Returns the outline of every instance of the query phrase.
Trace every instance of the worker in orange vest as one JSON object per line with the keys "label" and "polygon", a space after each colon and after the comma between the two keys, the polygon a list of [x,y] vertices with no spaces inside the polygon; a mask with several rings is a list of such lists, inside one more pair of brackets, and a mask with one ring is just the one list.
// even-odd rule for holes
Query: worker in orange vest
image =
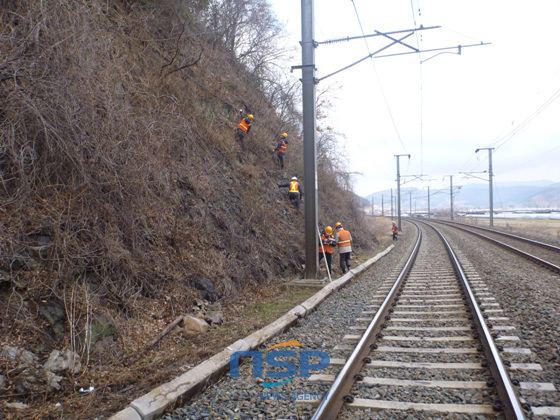
{"label": "worker in orange vest", "polygon": [[332,226],[326,226],[320,238],[319,249],[319,263],[324,256],[326,260],[329,273],[332,273],[332,255],[334,250],[334,246],[336,246],[336,238],[332,235],[333,231]]}
{"label": "worker in orange vest", "polygon": [[340,222],[335,223],[336,235],[336,241],[338,246],[340,262],[340,267],[344,275],[348,269],[349,272],[351,265],[351,261],[350,257],[352,249],[351,244],[352,237],[349,231],[345,230]]}
{"label": "worker in orange vest", "polygon": [[243,110],[239,110],[242,118],[237,128],[236,132],[235,141],[241,143],[241,148],[244,153],[245,150],[244,141],[246,137],[250,131],[252,122],[254,117],[251,113],[245,117],[244,116]]}
{"label": "worker in orange vest", "polygon": [[398,229],[397,225],[395,221],[393,221],[392,224],[393,241],[394,240],[398,240]]}
{"label": "worker in orange vest", "polygon": [[272,153],[277,152],[277,156],[279,165],[283,170],[284,168],[284,158],[287,148],[288,142],[288,138],[287,140],[288,135],[287,133],[283,133],[276,148],[272,151],[274,152]]}
{"label": "worker in orange vest", "polygon": [[300,202],[303,198],[303,190],[298,181],[297,182],[297,177],[294,176],[289,183],[278,184],[279,187],[289,187],[289,191],[288,194],[290,199],[294,204],[295,208],[299,210],[300,208]]}

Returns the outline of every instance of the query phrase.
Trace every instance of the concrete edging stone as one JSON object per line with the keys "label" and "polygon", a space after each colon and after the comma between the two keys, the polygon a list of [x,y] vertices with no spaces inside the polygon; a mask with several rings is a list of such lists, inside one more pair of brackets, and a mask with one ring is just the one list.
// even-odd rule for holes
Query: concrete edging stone
{"label": "concrete edging stone", "polygon": [[237,351],[244,351],[253,350],[270,339],[286,330],[296,323],[298,319],[304,317],[313,310],[333,292],[339,289],[358,274],[387,254],[393,249],[395,245],[391,245],[385,250],[361,265],[351,270],[343,276],[325,285],[320,291],[279,318],[261,329],[242,339],[235,342],[222,351],[181,375],[131,402],[126,408],[111,416],[109,420],[150,420],[162,414],[170,406],[180,404],[200,392],[219,379],[227,370],[231,355]]}

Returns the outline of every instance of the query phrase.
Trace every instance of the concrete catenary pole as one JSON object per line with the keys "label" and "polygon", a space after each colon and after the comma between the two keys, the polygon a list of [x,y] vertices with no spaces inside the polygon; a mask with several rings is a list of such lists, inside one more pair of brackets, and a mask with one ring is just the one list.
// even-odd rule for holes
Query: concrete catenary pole
{"label": "concrete catenary pole", "polygon": [[450,218],[452,222],[454,219],[453,198],[453,184],[452,179],[453,181],[453,175],[450,175]]}
{"label": "concrete catenary pole", "polygon": [[315,50],[316,46],[314,38],[314,0],[301,0],[302,20],[302,91],[303,113],[304,182],[305,204],[304,208],[305,222],[305,252],[306,256],[305,279],[316,279],[318,274],[318,255],[316,245],[316,231],[318,224],[317,164],[316,133],[316,105]]}
{"label": "concrete catenary pole", "polygon": [[400,232],[402,232],[403,228],[401,222],[401,207],[400,186],[400,171],[399,158],[402,156],[408,156],[409,160],[410,158],[410,154],[401,154],[399,155],[393,155],[396,157],[397,169],[397,219],[398,217],[397,225]]}
{"label": "concrete catenary pole", "polygon": [[490,226],[492,227],[494,226],[494,222],[493,218],[494,214],[493,205],[493,179],[492,154],[492,150],[495,148],[480,148],[475,150],[477,154],[479,150],[488,150],[489,156],[489,200],[490,222]]}
{"label": "concrete catenary pole", "polygon": [[391,219],[394,219],[394,215],[393,202],[393,190],[391,187]]}
{"label": "concrete catenary pole", "polygon": [[430,216],[431,211],[430,210],[430,188],[429,186],[427,187],[428,191],[428,198],[427,196],[428,202],[428,219],[432,218]]}

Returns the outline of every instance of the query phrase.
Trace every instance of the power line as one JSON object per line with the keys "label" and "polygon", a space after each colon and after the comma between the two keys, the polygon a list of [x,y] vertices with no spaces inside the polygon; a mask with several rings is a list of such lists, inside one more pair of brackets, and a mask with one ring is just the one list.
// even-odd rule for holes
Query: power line
{"label": "power line", "polygon": [[560,146],[558,146],[554,148],[538,155],[530,159],[529,159],[514,167],[502,172],[500,175],[510,172],[524,166],[533,161],[539,159],[541,159],[543,156],[548,155],[552,152],[558,150],[556,149],[560,149]]}
{"label": "power line", "polygon": [[364,37],[364,41],[370,57],[374,72],[377,81],[385,104],[390,117],[391,121],[396,133],[400,143],[404,150],[404,151],[408,153],[395,122],[389,105],[376,69],[372,54],[369,47],[361,21],[357,8],[355,4],[354,0],[351,0],[358,22],[361,32]]}
{"label": "power line", "polygon": [[[517,134],[527,125],[534,119],[545,109],[560,97],[560,89],[559,89],[550,97],[532,114],[528,117],[518,126],[509,133],[504,136],[493,143],[491,146],[495,146],[496,150],[500,148],[513,138]],[[497,144],[501,142],[501,144]]]}
{"label": "power line", "polygon": [[[419,60],[420,92],[420,166],[421,168],[420,173],[423,174],[423,111],[423,77],[422,56],[420,50],[420,45],[419,36],[418,32],[415,32],[416,38],[417,48],[419,52],[418,55]],[[411,0],[411,9],[414,27],[418,27],[416,20],[414,8],[413,0]],[[418,6],[419,18],[421,14],[419,4]]]}
{"label": "power line", "polygon": [[[494,147],[496,151],[507,143],[541,113],[545,109],[549,106],[557,99],[560,97],[560,89],[559,89],[551,95],[539,108],[523,121],[523,122],[508,133],[500,137],[488,147]],[[467,166],[471,161],[475,154],[472,154],[469,158],[461,167],[459,171]],[[486,156],[473,167],[475,168],[468,172],[474,171],[477,167],[487,159]],[[519,165],[523,166],[524,164]],[[532,160],[527,161],[528,162]]]}

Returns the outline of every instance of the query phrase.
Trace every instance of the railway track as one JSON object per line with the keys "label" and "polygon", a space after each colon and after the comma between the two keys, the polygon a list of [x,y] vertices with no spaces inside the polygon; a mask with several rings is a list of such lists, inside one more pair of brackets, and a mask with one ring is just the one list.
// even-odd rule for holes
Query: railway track
{"label": "railway track", "polygon": [[[162,418],[166,420],[221,419],[308,419],[313,418],[364,419],[429,419],[534,418],[550,420],[560,418],[560,358],[555,360],[558,319],[557,303],[560,299],[557,276],[547,271],[521,263],[466,233],[444,226],[440,229],[458,249],[453,252],[446,250],[444,242],[433,228],[421,223],[418,228],[423,233],[417,237],[413,226],[399,239],[397,247],[362,276],[338,291],[289,330],[277,336],[260,348],[266,373],[255,375],[255,357],[240,365],[238,377],[224,377],[192,402]],[[268,389],[265,382],[279,381],[269,374],[284,371],[282,365],[271,366],[264,355],[284,348],[294,351],[295,357],[283,359],[297,364],[303,351],[319,351],[330,356],[330,366],[311,372],[310,378],[300,373]],[[498,265],[511,263],[516,269],[508,270]],[[542,306],[536,310],[529,304],[538,300]],[[546,339],[552,340],[548,350]]]}
{"label": "railway track", "polygon": [[500,305],[490,294],[484,283],[468,263],[460,262],[442,234],[423,225],[420,230],[414,251],[399,274],[388,280],[378,289],[370,304],[344,339],[345,343],[332,349],[344,357],[331,359],[332,373],[311,376],[310,381],[332,384],[329,393],[313,415],[313,419],[396,418],[472,418],[477,416],[516,419],[556,413],[554,407],[535,407],[519,401],[518,389],[528,389],[546,392],[556,390],[552,383],[532,381],[533,376],[527,375],[528,381],[510,380],[509,372],[539,371],[539,363],[510,363],[508,358],[512,355],[530,358],[531,350],[518,346],[519,338],[514,334],[515,328],[503,314]]}
{"label": "railway track", "polygon": [[431,220],[430,223],[437,223],[447,225],[476,236],[523,257],[560,275],[560,247],[519,236],[487,228],[461,223],[437,220]]}

